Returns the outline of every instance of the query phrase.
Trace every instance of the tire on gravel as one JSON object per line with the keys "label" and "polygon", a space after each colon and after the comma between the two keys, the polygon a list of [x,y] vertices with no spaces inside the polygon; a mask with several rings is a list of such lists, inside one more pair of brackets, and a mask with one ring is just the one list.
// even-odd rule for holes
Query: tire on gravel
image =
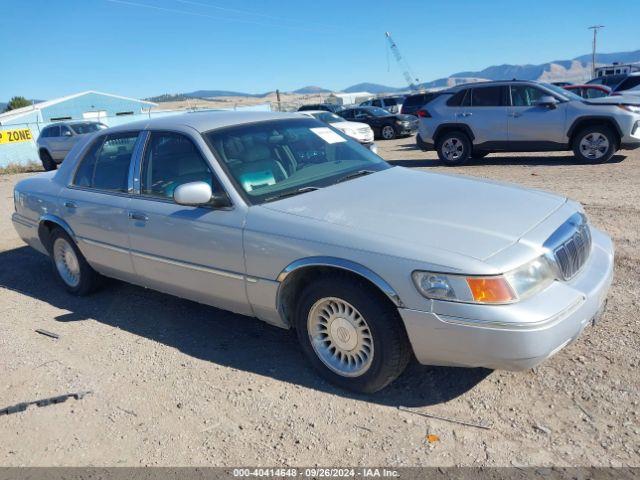
{"label": "tire on gravel", "polygon": [[446,132],[439,136],[436,143],[436,148],[439,159],[447,166],[456,166],[463,165],[470,157],[472,150],[471,142],[466,134],[460,131],[453,131],[449,132]]}
{"label": "tire on gravel", "polygon": [[[306,286],[302,292],[297,303],[294,321],[297,335],[303,351],[315,369],[327,380],[345,389],[363,393],[372,393],[382,389],[398,377],[404,370],[412,355],[412,351],[404,326],[395,306],[386,299],[383,294],[367,283],[347,275],[336,274],[322,277]],[[357,310],[366,323],[373,347],[369,367],[361,374],[350,376],[341,375],[330,368],[320,357],[313,345],[309,328],[311,314],[315,305],[332,298],[347,302]]]}
{"label": "tire on gravel", "polygon": [[46,150],[42,150],[39,152],[39,156],[42,164],[45,171],[50,171],[55,170],[57,169],[57,165],[49,153]]}
{"label": "tire on gravel", "polygon": [[[71,237],[61,228],[54,228],[50,235],[49,249],[51,262],[55,276],[68,292],[77,296],[83,296],[93,292],[101,285],[101,277],[88,263]],[[65,273],[65,269],[72,271],[77,273],[77,281],[71,281],[72,275]]]}
{"label": "tire on gravel", "polygon": [[606,125],[593,125],[580,130],[574,137],[572,147],[575,157],[580,161],[584,163],[604,163],[611,159],[616,152],[618,147],[618,139],[610,127]]}

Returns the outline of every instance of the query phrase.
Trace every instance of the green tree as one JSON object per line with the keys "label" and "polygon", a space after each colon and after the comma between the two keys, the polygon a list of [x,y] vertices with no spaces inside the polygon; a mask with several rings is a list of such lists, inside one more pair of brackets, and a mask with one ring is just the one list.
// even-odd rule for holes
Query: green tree
{"label": "green tree", "polygon": [[7,105],[5,109],[5,113],[6,112],[23,107],[28,106],[32,104],[32,102],[21,96],[13,96]]}

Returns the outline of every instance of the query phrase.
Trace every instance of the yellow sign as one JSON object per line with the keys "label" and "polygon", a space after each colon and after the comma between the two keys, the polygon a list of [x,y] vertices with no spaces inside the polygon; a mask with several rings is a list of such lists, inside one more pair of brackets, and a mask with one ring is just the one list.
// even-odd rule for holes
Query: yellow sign
{"label": "yellow sign", "polygon": [[24,129],[4,130],[0,130],[0,144],[22,142],[29,141],[33,139],[30,129],[26,128]]}

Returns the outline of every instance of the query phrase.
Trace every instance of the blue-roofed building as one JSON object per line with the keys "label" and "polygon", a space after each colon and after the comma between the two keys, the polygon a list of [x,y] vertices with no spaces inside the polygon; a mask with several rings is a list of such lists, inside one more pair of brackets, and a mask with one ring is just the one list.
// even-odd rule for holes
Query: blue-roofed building
{"label": "blue-roofed building", "polygon": [[134,115],[147,112],[157,104],[151,102],[105,93],[93,91],[87,91],[39,103],[0,114],[0,126],[30,123],[47,123],[55,121],[74,120],[97,120],[105,117]]}
{"label": "blue-roofed building", "polygon": [[152,108],[158,105],[156,103],[111,94],[93,91],[88,91],[38,103],[0,114],[0,168],[12,164],[27,164],[31,162],[39,162],[36,141],[42,129],[53,122],[86,120],[99,121],[109,126],[113,126],[145,118],[150,118]]}

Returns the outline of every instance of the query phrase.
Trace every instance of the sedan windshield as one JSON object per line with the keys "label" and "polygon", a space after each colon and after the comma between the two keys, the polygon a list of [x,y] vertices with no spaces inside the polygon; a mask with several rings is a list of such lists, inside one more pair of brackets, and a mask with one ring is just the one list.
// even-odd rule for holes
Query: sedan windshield
{"label": "sedan windshield", "polygon": [[316,120],[309,118],[268,121],[213,130],[204,134],[206,140],[238,189],[251,204],[258,204],[332,185],[365,174],[391,168],[386,162],[366,148],[334,129]]}
{"label": "sedan windshield", "polygon": [[344,122],[345,120],[337,115],[330,112],[318,112],[312,114],[315,118],[323,122],[328,123],[333,123]]}
{"label": "sedan windshield", "polygon": [[106,129],[107,127],[106,125],[99,123],[79,123],[77,124],[71,124],[70,126],[76,134],[84,134],[96,132],[96,131]]}

